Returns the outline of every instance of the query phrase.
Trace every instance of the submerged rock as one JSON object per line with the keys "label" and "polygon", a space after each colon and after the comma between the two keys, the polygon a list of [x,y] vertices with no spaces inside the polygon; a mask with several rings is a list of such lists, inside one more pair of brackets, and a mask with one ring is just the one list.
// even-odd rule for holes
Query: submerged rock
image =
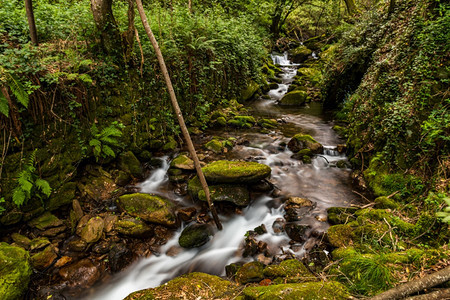
{"label": "submerged rock", "polygon": [[288,146],[288,148],[293,152],[298,152],[304,149],[308,149],[310,150],[315,154],[322,153],[323,151],[323,146],[319,143],[313,138],[309,135],[301,134],[297,134],[289,141]]}
{"label": "submerged rock", "polygon": [[9,300],[21,299],[21,297],[28,288],[28,285],[32,271],[29,262],[29,256],[28,252],[21,248],[1,242],[0,245],[0,294],[2,299]]}
{"label": "submerged rock", "polygon": [[183,230],[179,238],[179,243],[181,247],[186,248],[194,248],[199,247],[207,243],[210,239],[210,237],[213,233],[210,225],[206,224],[195,224],[187,227]]}
{"label": "submerged rock", "polygon": [[208,182],[215,183],[246,184],[255,183],[261,180],[270,176],[271,172],[271,167],[255,162],[230,161],[220,160],[209,164],[202,169]]}
{"label": "submerged rock", "polygon": [[280,100],[279,104],[285,106],[299,106],[304,104],[307,100],[308,95],[306,91],[300,90],[295,90],[288,93]]}
{"label": "submerged rock", "polygon": [[138,217],[145,221],[170,226],[174,226],[176,223],[176,219],[173,211],[174,205],[169,200],[159,196],[139,193],[124,195],[118,198],[118,203],[119,207],[130,215],[136,217]]}

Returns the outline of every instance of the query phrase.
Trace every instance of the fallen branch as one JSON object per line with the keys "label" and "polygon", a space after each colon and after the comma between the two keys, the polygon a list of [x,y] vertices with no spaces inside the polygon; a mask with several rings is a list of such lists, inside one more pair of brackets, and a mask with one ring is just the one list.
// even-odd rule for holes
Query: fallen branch
{"label": "fallen branch", "polygon": [[450,299],[450,288],[446,288],[448,289],[440,289],[426,294],[409,297],[404,300],[432,300],[437,299],[435,300],[444,299]]}
{"label": "fallen branch", "polygon": [[[381,300],[388,299],[392,300],[397,299],[401,299],[414,293],[416,293],[428,288],[430,288],[443,283],[450,280],[450,265],[448,267],[419,279],[417,279],[401,285],[370,298],[370,300]],[[425,298],[428,299],[433,299],[431,298]]]}

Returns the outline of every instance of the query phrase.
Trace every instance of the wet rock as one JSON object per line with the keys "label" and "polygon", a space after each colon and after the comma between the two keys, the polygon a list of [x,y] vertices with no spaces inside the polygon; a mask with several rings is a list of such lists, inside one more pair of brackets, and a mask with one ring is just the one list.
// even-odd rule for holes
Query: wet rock
{"label": "wet rock", "polygon": [[289,52],[291,59],[293,63],[302,63],[307,60],[310,55],[312,54],[312,50],[308,49],[306,46],[302,45],[300,45],[300,46],[294,49]]}
{"label": "wet rock", "polygon": [[107,233],[111,232],[114,228],[116,221],[117,223],[118,217],[117,215],[106,215],[104,219],[104,232]]}
{"label": "wet rock", "polygon": [[263,234],[267,233],[267,230],[264,224],[261,224],[261,225],[253,229],[255,230],[253,230],[256,234],[260,235],[264,235]]}
{"label": "wet rock", "polygon": [[293,152],[298,152],[306,148],[311,150],[314,154],[318,154],[323,152],[323,146],[314,139],[309,135],[300,134],[296,134],[289,142],[288,144],[288,148]]}
{"label": "wet rock", "polygon": [[193,248],[200,247],[210,241],[210,237],[213,233],[210,224],[193,224],[195,225],[190,225],[183,230],[179,238],[179,245],[184,248]]}
{"label": "wet rock", "polygon": [[31,256],[31,260],[32,266],[36,269],[41,271],[47,268],[56,260],[57,256],[53,246],[49,245],[42,251]]}
{"label": "wet rock", "polygon": [[84,240],[80,239],[76,239],[69,242],[68,245],[69,250],[76,252],[82,252],[86,249],[87,245],[87,244]]}
{"label": "wet rock", "polygon": [[119,158],[119,169],[131,175],[136,178],[140,178],[139,179],[143,177],[143,170],[141,164],[132,151],[129,151],[122,153]]}
{"label": "wet rock", "polygon": [[337,151],[342,154],[346,152],[347,148],[348,147],[344,144],[338,144],[337,147]]}
{"label": "wet rock", "polygon": [[264,266],[262,263],[258,262],[254,261],[256,262],[252,262],[244,264],[239,270],[236,274],[235,278],[238,283],[243,284],[254,282],[258,282],[264,279],[263,270],[264,272]]}
{"label": "wet rock", "polygon": [[267,180],[263,180],[259,182],[251,185],[250,188],[252,191],[259,192],[270,192],[274,187],[274,185],[268,181]]}
{"label": "wet rock", "polygon": [[184,196],[188,194],[188,188],[186,183],[182,183],[184,184],[180,184],[175,187],[174,192],[176,195],[180,196]]}
{"label": "wet rock", "polygon": [[86,243],[94,243],[98,241],[102,236],[104,227],[104,220],[100,217],[96,216],[98,217],[94,217],[90,218],[86,225],[85,225],[81,231],[80,236]]}
{"label": "wet rock", "polygon": [[291,259],[283,261],[278,265],[270,265],[265,268],[263,272],[265,276],[270,278],[285,277],[305,277],[311,280],[314,278],[314,275],[299,261],[295,259]]}
{"label": "wet rock", "polygon": [[[224,184],[222,185],[213,185],[209,186],[211,200],[214,202],[224,202],[222,201],[230,202],[238,206],[247,206],[250,201],[250,195],[248,190],[245,186],[229,185]],[[206,201],[206,195],[203,189],[198,192],[198,199],[202,201]]]}
{"label": "wet rock", "polygon": [[62,257],[58,260],[57,261],[54,266],[56,268],[60,268],[66,265],[71,262],[72,262],[73,258],[68,256],[64,256]]}
{"label": "wet rock", "polygon": [[272,225],[272,228],[275,234],[277,235],[281,235],[284,231],[284,229],[286,222],[283,218],[277,218]]}
{"label": "wet rock", "polygon": [[42,236],[51,237],[55,237],[62,233],[66,231],[67,227],[63,225],[58,227],[50,228],[42,232],[41,233]]}
{"label": "wet rock", "polygon": [[86,226],[87,222],[91,219],[92,216],[88,215],[84,215],[79,221],[76,228],[76,233],[77,235],[81,235],[81,233],[82,229]]}
{"label": "wet rock", "polygon": [[120,233],[127,236],[139,238],[143,238],[150,237],[153,233],[153,228],[142,221],[134,218],[128,217],[124,218],[115,222],[115,230]]}
{"label": "wet rock", "polygon": [[88,259],[83,259],[71,265],[64,267],[59,270],[59,275],[65,280],[67,285],[73,287],[81,287],[86,288],[92,286],[99,279],[101,274],[98,268]]}
{"label": "wet rock", "polygon": [[304,216],[310,212],[316,207],[316,203],[311,201],[310,200],[298,197],[291,197],[286,201],[284,205],[285,211],[286,212],[285,217],[287,221],[292,222],[301,220]]}
{"label": "wet rock", "polygon": [[43,248],[50,244],[50,242],[48,238],[44,237],[39,237],[41,238],[36,238],[30,241],[30,251],[38,250]]}
{"label": "wet rock", "polygon": [[185,222],[188,222],[192,220],[195,216],[197,212],[195,208],[196,207],[189,207],[187,208],[183,208],[179,209],[177,214],[180,219]]}
{"label": "wet rock", "polygon": [[300,90],[295,90],[290,92],[283,96],[283,97],[279,102],[280,105],[285,106],[300,106],[306,103],[308,95],[306,91]]}
{"label": "wet rock", "polygon": [[127,212],[130,216],[138,217],[143,220],[149,222],[170,226],[176,226],[176,220],[175,216],[173,212],[174,205],[167,199],[158,196],[139,193],[121,196],[118,200],[118,204],[121,209]]}
{"label": "wet rock", "polygon": [[310,163],[310,159],[312,155],[313,157],[313,151],[312,153],[311,149],[306,148],[299,151],[293,155],[292,156],[293,159],[301,160],[305,162],[305,159],[307,162],[308,158]]}
{"label": "wet rock", "polygon": [[287,223],[285,226],[285,230],[287,235],[294,241],[299,242],[303,242],[305,241],[307,237],[307,233],[310,229],[311,228],[309,225],[293,223]]}
{"label": "wet rock", "polygon": [[10,245],[2,242],[0,245],[0,294],[2,298],[6,300],[21,299],[23,295],[28,288],[28,285],[32,271],[29,262],[29,253],[22,248]]}
{"label": "wet rock", "polygon": [[74,199],[72,202],[72,208],[74,212],[76,221],[78,222],[84,215],[84,213],[78,200]]}
{"label": "wet rock", "polygon": [[49,228],[56,227],[63,225],[63,222],[55,216],[49,212],[45,212],[45,213],[38,217],[28,222],[28,225],[31,227],[36,228],[40,230],[44,230]]}
{"label": "wet rock", "polygon": [[195,170],[194,161],[185,155],[180,155],[175,158],[172,161],[170,165],[171,167],[184,170]]}
{"label": "wet rock", "polygon": [[256,240],[254,236],[247,236],[244,242],[244,246],[243,257],[254,256],[257,254],[266,252],[268,246],[266,242]]}
{"label": "wet rock", "polygon": [[31,242],[31,241],[29,238],[18,233],[13,233],[11,236],[11,237],[15,244],[25,249],[29,249]]}
{"label": "wet rock", "polygon": [[92,251],[95,253],[100,254],[100,255],[105,254],[109,252],[111,247],[111,242],[107,240],[105,240],[96,244],[92,247]]}
{"label": "wet rock", "polygon": [[248,184],[255,183],[261,180],[270,176],[272,170],[268,166],[254,162],[229,161],[221,160],[209,164],[202,169],[208,182],[215,183],[227,183]]}
{"label": "wet rock", "polygon": [[112,272],[117,272],[123,269],[131,263],[132,259],[132,253],[125,245],[121,244],[114,244],[111,249],[108,255],[110,268]]}

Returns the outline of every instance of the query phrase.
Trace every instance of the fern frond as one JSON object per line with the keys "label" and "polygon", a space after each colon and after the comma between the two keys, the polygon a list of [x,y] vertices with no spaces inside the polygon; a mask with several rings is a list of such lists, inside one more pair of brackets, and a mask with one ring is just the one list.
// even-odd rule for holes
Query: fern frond
{"label": "fern frond", "polygon": [[103,143],[106,143],[112,145],[117,145],[118,143],[118,141],[114,138],[108,137],[110,136],[104,136],[106,137],[102,137],[101,139]]}
{"label": "fern frond", "polygon": [[121,130],[116,128],[112,126],[110,126],[103,129],[100,135],[102,137],[110,137],[108,136],[120,137],[122,135],[122,131]]}
{"label": "fern frond", "polygon": [[107,145],[103,145],[102,149],[104,154],[107,156],[116,157],[116,155],[114,151],[108,146]]}
{"label": "fern frond", "polygon": [[52,191],[52,189],[47,181],[43,179],[39,178],[35,181],[35,183],[36,187],[44,194],[48,197],[49,197]]}
{"label": "fern frond", "polygon": [[14,203],[15,204],[19,207],[25,202],[26,198],[26,196],[23,190],[19,188],[15,188],[13,192],[13,197],[12,199]]}
{"label": "fern frond", "polygon": [[101,144],[101,142],[97,139],[91,139],[89,143],[89,145],[94,147],[96,146],[100,146]]}
{"label": "fern frond", "polygon": [[1,113],[7,117],[9,117],[9,106],[8,101],[4,95],[2,94],[4,93],[0,93],[0,113]]}
{"label": "fern frond", "polygon": [[22,104],[23,106],[27,108],[28,107],[29,99],[28,93],[26,91],[23,85],[20,81],[15,75],[11,75],[10,77],[9,86],[12,92],[16,98],[18,102]]}

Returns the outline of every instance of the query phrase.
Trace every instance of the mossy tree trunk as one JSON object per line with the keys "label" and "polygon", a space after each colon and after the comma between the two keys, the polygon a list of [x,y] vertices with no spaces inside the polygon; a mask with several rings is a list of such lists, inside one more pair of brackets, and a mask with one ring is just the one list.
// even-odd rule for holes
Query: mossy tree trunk
{"label": "mossy tree trunk", "polygon": [[348,14],[351,16],[355,15],[357,11],[357,8],[355,4],[354,0],[344,0],[346,5]]}
{"label": "mossy tree trunk", "polygon": [[27,18],[29,27],[30,35],[31,40],[33,44],[37,46],[38,45],[38,41],[37,30],[36,28],[34,14],[33,9],[32,0],[25,0],[25,5]]}
{"label": "mossy tree trunk", "polygon": [[187,144],[190,153],[194,162],[195,167],[203,189],[205,193],[208,204],[218,229],[221,230],[222,226],[218,218],[214,205],[211,200],[208,186],[204,175],[201,169],[201,166],[189,133],[185,124],[183,116],[177,100],[171,80],[161,51],[154,35],[148,23],[141,0],[136,0],[137,7],[144,27],[155,51],[169,93],[172,104],[182,132]]}

